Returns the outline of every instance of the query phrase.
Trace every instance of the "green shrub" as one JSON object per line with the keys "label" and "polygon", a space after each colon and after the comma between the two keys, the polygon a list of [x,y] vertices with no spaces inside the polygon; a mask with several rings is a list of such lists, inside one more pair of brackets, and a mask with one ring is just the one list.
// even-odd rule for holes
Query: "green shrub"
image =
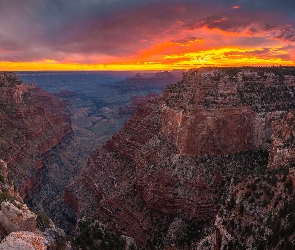
{"label": "green shrub", "polygon": [[9,200],[7,201],[11,201],[15,199],[6,191],[3,192],[3,190],[0,194],[0,204],[4,201]]}
{"label": "green shrub", "polygon": [[125,240],[118,236],[113,232],[105,227],[100,223],[92,218],[88,218],[83,220],[80,220],[77,226],[76,232],[72,242],[75,249],[81,249],[85,250],[89,249],[98,250],[109,250],[116,249],[121,250],[125,249],[126,244]]}
{"label": "green shrub", "polygon": [[41,231],[45,231],[48,228],[50,228],[50,219],[45,215],[40,212],[36,211],[32,211],[37,215],[36,223],[37,221],[37,226]]}

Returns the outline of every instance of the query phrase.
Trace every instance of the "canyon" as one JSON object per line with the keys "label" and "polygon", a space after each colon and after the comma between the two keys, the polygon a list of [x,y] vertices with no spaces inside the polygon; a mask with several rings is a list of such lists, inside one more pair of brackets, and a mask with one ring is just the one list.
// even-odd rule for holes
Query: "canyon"
{"label": "canyon", "polygon": [[8,172],[11,177],[19,188],[20,195],[23,199],[32,192],[36,181],[36,177],[37,173],[43,164],[43,156],[52,148],[60,143],[66,136],[72,132],[70,117],[66,114],[63,102],[33,84],[26,85],[19,81],[17,77],[14,73],[2,73],[0,76],[0,93],[1,99],[0,122],[1,134],[0,139],[1,147],[0,158],[4,160],[8,165]]}
{"label": "canyon", "polygon": [[[135,114],[125,123],[123,128],[101,147],[91,154],[87,167],[72,179],[64,191],[64,202],[72,209],[77,218],[90,214],[119,233],[133,237],[138,245],[144,249],[152,249],[196,247],[208,225],[212,224],[230,187],[230,179],[239,176],[248,177],[254,169],[278,167],[293,161],[293,147],[292,132],[287,132],[288,125],[281,133],[279,128],[285,113],[294,110],[295,76],[293,67],[271,68],[229,68],[190,70],[183,76],[183,80],[176,84],[168,85],[159,96],[151,98],[147,104],[139,105]],[[220,249],[222,244],[217,244],[216,249]],[[268,161],[268,151],[270,156]]]}
{"label": "canyon", "polygon": [[[15,206],[2,202],[0,214],[1,221],[14,221],[14,215],[20,213],[17,208],[23,201],[50,216],[58,227],[62,227],[68,233],[72,232],[72,248],[85,246],[84,237],[95,237],[92,243],[96,246],[106,243],[95,239],[97,230],[107,235],[109,244],[120,248],[159,249],[235,249],[244,247],[261,249],[293,247],[292,238],[295,232],[292,221],[293,188],[295,184],[294,164],[295,108],[295,67],[243,67],[239,68],[205,68],[189,70],[178,83],[170,72],[157,73],[154,77],[147,78],[139,74],[112,85],[97,87],[96,93],[87,85],[74,84],[69,88],[60,89],[48,83],[49,94],[33,84],[23,84],[14,73],[0,73],[1,157],[10,177],[14,180]],[[2,241],[20,242],[38,241],[42,236],[15,232]],[[35,214],[22,205],[29,219],[26,225],[34,234]],[[113,98],[105,97],[106,90],[113,94]],[[16,228],[20,231],[19,225],[10,224],[9,228]],[[109,228],[120,238],[116,238]],[[5,209],[9,205],[11,210]]]}

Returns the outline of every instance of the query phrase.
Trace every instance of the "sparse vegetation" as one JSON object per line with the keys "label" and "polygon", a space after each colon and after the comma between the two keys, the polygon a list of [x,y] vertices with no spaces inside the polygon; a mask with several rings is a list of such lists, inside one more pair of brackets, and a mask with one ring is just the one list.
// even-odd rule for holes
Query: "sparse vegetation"
{"label": "sparse vegetation", "polygon": [[37,212],[37,220],[36,218],[37,223],[37,227],[43,231],[48,228],[50,228],[50,219],[46,216],[43,214],[39,212]]}
{"label": "sparse vegetation", "polygon": [[11,201],[15,199],[6,191],[1,190],[3,191],[0,193],[0,204],[4,201]]}
{"label": "sparse vegetation", "polygon": [[73,237],[72,244],[74,249],[97,250],[115,250],[113,249],[121,250],[119,249],[125,250],[126,243],[124,239],[119,236],[115,235],[116,234],[96,220],[92,218],[86,218],[79,221],[76,229],[74,239]]}
{"label": "sparse vegetation", "polygon": [[[222,223],[236,240],[232,242],[228,242],[228,246],[235,246],[235,247],[244,245],[248,248],[267,249],[294,249],[293,236],[295,232],[295,214],[294,210],[295,204],[295,196],[293,190],[293,181],[287,177],[289,170],[289,166],[282,166],[276,169],[260,171],[254,171],[243,180],[236,184],[239,191],[243,190],[243,200],[241,201],[240,216],[230,216],[236,206],[225,205],[226,212],[222,213],[226,222]],[[247,219],[242,218],[244,213],[248,215]],[[234,204],[231,197],[230,203]]]}

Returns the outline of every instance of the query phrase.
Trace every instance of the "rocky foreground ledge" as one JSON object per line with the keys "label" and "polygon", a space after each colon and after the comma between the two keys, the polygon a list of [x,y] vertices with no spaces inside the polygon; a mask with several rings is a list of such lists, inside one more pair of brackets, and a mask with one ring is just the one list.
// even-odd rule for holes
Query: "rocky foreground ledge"
{"label": "rocky foreground ledge", "polygon": [[66,241],[66,236],[63,230],[56,227],[50,219],[38,213],[32,212],[22,200],[14,184],[8,177],[8,171],[6,163],[0,159],[0,203],[1,201],[0,210],[0,235],[2,240],[0,244],[0,250],[22,250],[24,249],[29,250],[68,249],[68,244]]}

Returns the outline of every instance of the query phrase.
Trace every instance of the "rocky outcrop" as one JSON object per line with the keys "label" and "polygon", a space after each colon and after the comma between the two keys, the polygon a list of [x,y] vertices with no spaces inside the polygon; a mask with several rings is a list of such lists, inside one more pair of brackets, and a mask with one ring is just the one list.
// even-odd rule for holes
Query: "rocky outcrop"
{"label": "rocky outcrop", "polygon": [[[166,87],[161,95],[150,99],[147,104],[139,106],[135,114],[125,123],[124,127],[103,146],[91,155],[87,166],[65,189],[65,200],[75,211],[78,218],[85,215],[91,214],[119,233],[133,237],[138,245],[149,250],[164,247],[160,243],[165,237],[170,245],[177,244],[181,241],[189,242],[190,230],[206,223],[214,219],[220,207],[222,195],[231,177],[241,174],[245,171],[253,171],[255,167],[265,167],[267,162],[258,150],[267,148],[274,129],[271,122],[279,117],[280,113],[292,108],[293,102],[288,106],[285,99],[265,99],[263,92],[249,87],[252,81],[263,89],[269,91],[276,85],[279,92],[288,99],[293,94],[292,75],[285,80],[270,74],[267,67],[263,73],[253,74],[252,69],[211,69],[191,70],[184,75],[183,81]],[[215,226],[218,236],[215,244],[217,249],[221,248],[223,239],[230,239],[231,232],[219,222]],[[173,243],[170,236],[175,221],[183,220],[181,240]]]}
{"label": "rocky outcrop", "polygon": [[20,84],[12,87],[1,87],[0,94],[0,105],[15,104],[17,104],[22,103],[23,99],[22,98],[23,93],[24,95],[25,88],[24,84]]}
{"label": "rocky outcrop", "polygon": [[264,125],[257,114],[248,106],[243,106],[228,108],[221,108],[210,110],[203,108],[196,108],[192,111],[188,111],[176,110],[166,106],[163,109],[162,117],[163,121],[163,125],[162,130],[167,136],[171,136],[172,141],[176,144],[179,149],[181,154],[194,156],[195,155],[221,155],[237,153],[238,152],[261,148],[265,148],[265,135],[263,132]]}
{"label": "rocky outcrop", "polygon": [[22,249],[31,250],[62,250],[71,249],[65,241],[65,235],[63,231],[59,229],[54,229],[47,230],[47,231],[43,233],[35,233],[28,231],[22,231],[14,232],[10,234],[6,237],[4,239],[0,244],[0,249],[3,250],[11,249],[12,250],[24,250]]}
{"label": "rocky outcrop", "polygon": [[34,85],[25,85],[18,80],[17,76],[13,73],[0,73],[0,157],[8,164],[8,172],[13,178],[19,189],[22,197],[29,195],[36,184],[35,181],[36,174],[42,165],[42,156],[53,147],[59,144],[64,137],[71,132],[71,124],[62,102]]}
{"label": "rocky outcrop", "polygon": [[1,238],[0,249],[16,249],[20,250],[25,249],[32,249],[36,250],[43,249],[50,249],[55,250],[65,249],[67,244],[65,234],[63,230],[59,228],[56,228],[52,221],[39,213],[32,212],[22,200],[13,182],[7,178],[7,167],[5,162],[1,158],[0,163],[0,187],[0,234]]}
{"label": "rocky outcrop", "polygon": [[8,201],[3,201],[0,206],[1,206],[0,215],[0,223],[3,229],[7,232],[25,231],[29,231],[34,232],[36,229],[36,221],[37,215],[29,210],[27,206],[17,201],[13,201],[13,203]]}
{"label": "rocky outcrop", "polygon": [[12,233],[3,240],[0,244],[0,248],[1,250],[8,249],[19,250],[23,249],[34,250],[45,250],[47,249],[44,243],[44,239],[40,236],[34,233],[23,231],[25,232],[18,232]]}
{"label": "rocky outcrop", "polygon": [[269,168],[276,168],[282,166],[293,166],[295,163],[295,116],[294,112],[290,112],[286,114],[282,114],[280,119],[278,119],[272,123],[272,130],[273,130],[271,146],[270,151]]}

